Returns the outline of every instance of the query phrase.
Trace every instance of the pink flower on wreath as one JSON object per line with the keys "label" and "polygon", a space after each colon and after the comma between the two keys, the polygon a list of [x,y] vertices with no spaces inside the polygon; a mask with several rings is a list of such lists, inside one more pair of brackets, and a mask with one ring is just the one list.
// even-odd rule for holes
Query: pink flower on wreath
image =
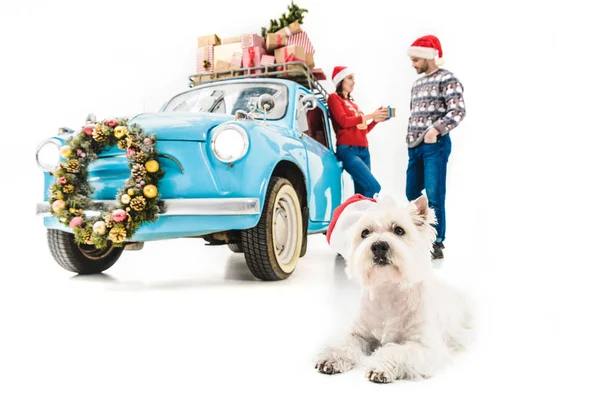
{"label": "pink flower on wreath", "polygon": [[149,145],[151,145],[153,143],[151,138],[145,138],[144,140],[144,144]]}
{"label": "pink flower on wreath", "polygon": [[71,229],[75,229],[77,227],[81,227],[83,224],[83,220],[81,217],[77,216],[70,220],[69,226]]}
{"label": "pink flower on wreath", "polygon": [[118,121],[114,119],[112,119],[105,122],[106,125],[112,128],[116,127],[118,125]]}
{"label": "pink flower on wreath", "polygon": [[113,211],[112,217],[113,221],[117,222],[121,222],[125,220],[127,217],[127,215],[125,211],[121,209],[120,209]]}
{"label": "pink flower on wreath", "polygon": [[67,179],[64,177],[59,177],[57,181],[58,183],[63,185],[67,183]]}
{"label": "pink flower on wreath", "polygon": [[129,157],[131,157],[135,155],[136,153],[135,149],[131,148],[128,148],[126,152],[126,156]]}

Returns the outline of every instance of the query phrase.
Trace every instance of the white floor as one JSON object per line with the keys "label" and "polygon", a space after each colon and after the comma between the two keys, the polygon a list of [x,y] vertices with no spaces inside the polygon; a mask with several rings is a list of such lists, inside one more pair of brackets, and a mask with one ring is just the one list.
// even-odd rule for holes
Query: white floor
{"label": "white floor", "polygon": [[188,239],[150,243],[140,252],[126,252],[118,263],[99,277],[77,277],[55,265],[45,245],[45,230],[40,227],[31,235],[31,249],[19,244],[21,257],[3,265],[4,278],[0,280],[2,316],[0,351],[0,399],[170,399],[241,398],[255,394],[265,399],[350,397],[426,399],[460,398],[477,399],[563,395],[578,399],[597,398],[598,388],[591,385],[599,371],[595,362],[596,340],[584,317],[589,317],[578,304],[579,296],[590,302],[594,292],[580,293],[575,276],[558,276],[548,263],[549,272],[540,283],[540,266],[523,269],[520,281],[513,274],[525,265],[504,263],[501,250],[485,247],[486,239],[469,233],[469,224],[456,225],[453,234],[462,239],[447,242],[446,259],[435,264],[438,274],[464,287],[477,301],[480,316],[477,344],[444,373],[426,381],[378,385],[367,382],[361,369],[334,376],[321,375],[313,369],[312,356],[328,338],[343,330],[354,314],[360,289],[345,277],[343,261],[328,248],[323,235],[311,236],[308,253],[290,279],[276,283],[256,282],[247,270],[242,255],[232,253],[225,247],[206,247],[203,240]]}

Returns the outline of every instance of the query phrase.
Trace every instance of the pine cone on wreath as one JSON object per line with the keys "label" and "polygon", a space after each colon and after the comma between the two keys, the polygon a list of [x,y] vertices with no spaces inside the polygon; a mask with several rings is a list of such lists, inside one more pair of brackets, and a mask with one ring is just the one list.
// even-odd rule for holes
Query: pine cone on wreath
{"label": "pine cone on wreath", "polygon": [[138,211],[138,212],[143,210],[144,209],[146,205],[146,201],[144,197],[142,196],[137,196],[131,200],[130,205],[133,210]]}
{"label": "pine cone on wreath", "polygon": [[98,142],[105,142],[108,137],[108,131],[105,126],[101,125],[99,125],[94,129],[93,136],[94,140]]}
{"label": "pine cone on wreath", "polygon": [[80,172],[80,166],[79,162],[75,159],[70,159],[67,163],[63,163],[61,164],[62,168],[63,169],[68,173],[76,173]]}
{"label": "pine cone on wreath", "polygon": [[123,150],[127,149],[127,145],[128,146],[127,140],[123,139],[117,142],[117,145],[119,149]]}
{"label": "pine cone on wreath", "polygon": [[136,153],[134,157],[135,161],[141,164],[142,164],[146,161],[147,155],[146,153],[140,151]]}
{"label": "pine cone on wreath", "polygon": [[74,191],[74,186],[71,184],[66,184],[68,185],[64,185],[62,191],[67,194],[69,193],[73,193]]}
{"label": "pine cone on wreath", "polygon": [[146,171],[142,164],[137,164],[137,163],[132,165],[132,177],[135,179],[140,178],[138,179],[142,179],[145,177],[146,173]]}

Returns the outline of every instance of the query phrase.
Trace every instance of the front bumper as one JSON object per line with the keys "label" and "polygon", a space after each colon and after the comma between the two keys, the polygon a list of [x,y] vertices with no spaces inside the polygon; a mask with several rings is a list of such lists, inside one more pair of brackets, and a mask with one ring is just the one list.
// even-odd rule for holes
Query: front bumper
{"label": "front bumper", "polygon": [[[180,199],[159,200],[160,216],[189,215],[255,215],[260,213],[260,202],[258,198],[221,198],[191,199],[184,198]],[[36,215],[41,216],[51,216],[50,211],[50,204],[46,202],[36,204]],[[93,202],[106,207],[112,207],[117,204],[117,200],[103,200]],[[92,210],[87,210],[85,215],[92,216],[100,211]]]}
{"label": "front bumper", "polygon": [[[169,199],[159,201],[160,214],[157,221],[142,224],[136,231],[135,235],[128,241],[149,241],[202,236],[212,233],[233,230],[242,230],[254,227],[259,222],[261,210],[259,198],[206,198],[202,199],[194,198],[192,199]],[[54,216],[50,214],[50,206],[48,202],[36,204],[36,215],[43,217],[45,226],[49,229],[56,229],[72,233],[71,229],[63,224]],[[94,201],[108,207],[118,204],[116,200],[112,201]],[[85,212],[87,216],[91,217],[101,212],[97,210],[90,210]]]}

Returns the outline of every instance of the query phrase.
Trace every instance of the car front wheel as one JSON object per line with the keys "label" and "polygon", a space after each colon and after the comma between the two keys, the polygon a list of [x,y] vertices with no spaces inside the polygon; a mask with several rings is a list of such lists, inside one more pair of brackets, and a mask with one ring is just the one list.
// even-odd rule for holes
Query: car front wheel
{"label": "car front wheel", "polygon": [[120,257],[125,247],[114,247],[111,243],[104,249],[97,249],[93,246],[87,245],[78,245],[73,234],[55,229],[48,229],[47,234],[48,244],[52,255],[58,264],[66,270],[80,274],[95,274],[103,272],[112,266]]}
{"label": "car front wheel", "polygon": [[300,202],[297,192],[289,180],[281,177],[271,177],[261,217],[257,226],[242,232],[242,246],[248,267],[253,275],[260,280],[269,281],[282,280],[288,278],[294,271],[300,255],[303,243],[303,220]]}

